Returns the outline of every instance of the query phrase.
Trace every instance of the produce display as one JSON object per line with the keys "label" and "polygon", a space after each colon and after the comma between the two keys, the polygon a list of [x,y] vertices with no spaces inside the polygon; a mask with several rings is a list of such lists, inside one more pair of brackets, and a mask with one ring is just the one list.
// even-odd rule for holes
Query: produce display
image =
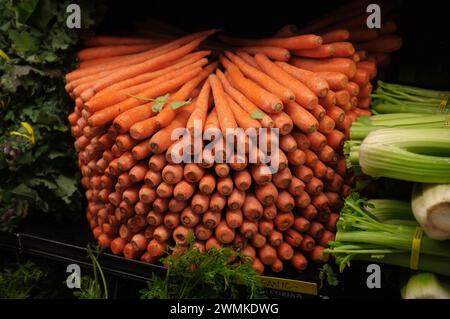
{"label": "produce display", "polygon": [[[378,296],[411,299],[449,299],[450,253],[450,98],[448,65],[448,39],[437,32],[443,22],[433,13],[431,23],[418,27],[415,23],[427,7],[396,1],[348,1],[310,4],[311,10],[261,10],[252,29],[242,6],[239,12],[229,5],[200,21],[204,8],[195,8],[195,14],[186,14],[181,6],[166,15],[164,2],[124,6],[120,3],[57,2],[53,0],[0,1],[0,255],[0,298],[32,298],[48,295],[38,289],[67,277],[61,293],[82,299],[119,298],[132,290],[142,299],[225,298],[297,298],[305,295],[352,297]],[[93,264],[69,275],[71,266]],[[123,291],[121,279],[132,278],[136,285],[128,283]],[[172,313],[187,310],[179,302]],[[57,264],[73,261],[66,269]],[[118,274],[124,278],[111,281]]]}
{"label": "produce display", "polygon": [[[172,244],[185,245],[189,234],[194,234],[199,250],[232,245],[251,258],[255,269],[262,274],[266,266],[276,272],[282,271],[284,263],[289,262],[299,270],[306,269],[309,259],[320,263],[328,261],[329,255],[322,253],[334,236],[343,198],[348,197],[354,178],[347,173],[342,147],[352,122],[361,115],[370,115],[372,85],[369,80],[376,78],[378,61],[368,56],[365,48],[376,50],[375,43],[361,45],[358,52],[351,41],[358,40],[352,30],[332,29],[322,34],[292,34],[292,28],[286,26],[271,38],[251,39],[229,37],[212,30],[180,36],[178,30],[147,28],[146,37],[96,36],[86,41],[86,47],[78,53],[80,67],[66,75],[66,89],[75,101],[75,111],[69,116],[88,202],[87,215],[92,230],[100,245],[126,257],[155,263]],[[201,138],[207,136],[218,145],[219,135],[229,138],[229,129],[255,130],[258,139],[247,136],[230,147],[225,143],[211,151]],[[184,136],[172,134],[179,128],[186,128],[191,140],[199,139],[186,147]],[[183,156],[184,162],[177,161],[177,155]]]}

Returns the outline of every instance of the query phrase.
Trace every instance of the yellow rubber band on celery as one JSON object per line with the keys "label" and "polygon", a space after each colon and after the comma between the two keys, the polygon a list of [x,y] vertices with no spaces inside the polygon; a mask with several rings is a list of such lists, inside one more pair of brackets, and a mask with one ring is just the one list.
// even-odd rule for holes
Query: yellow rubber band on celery
{"label": "yellow rubber band on celery", "polygon": [[419,259],[421,246],[421,242],[423,233],[422,227],[418,226],[417,225],[412,242],[412,246],[410,260],[410,268],[414,270],[417,270],[419,265]]}
{"label": "yellow rubber band on celery", "polygon": [[9,61],[11,60],[9,56],[1,49],[0,50],[0,57],[4,58],[5,60]]}
{"label": "yellow rubber band on celery", "polygon": [[445,109],[448,103],[449,97],[449,95],[444,95],[440,103],[439,109],[441,113],[445,112]]}
{"label": "yellow rubber band on celery", "polygon": [[450,128],[450,114],[447,118],[447,119],[444,124],[444,127],[449,128]]}

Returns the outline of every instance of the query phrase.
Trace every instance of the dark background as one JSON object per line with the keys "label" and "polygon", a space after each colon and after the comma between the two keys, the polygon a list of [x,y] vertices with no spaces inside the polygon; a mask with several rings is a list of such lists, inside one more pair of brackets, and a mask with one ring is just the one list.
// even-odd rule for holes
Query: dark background
{"label": "dark background", "polygon": [[[228,34],[244,37],[259,37],[271,35],[284,25],[292,23],[301,26],[344,4],[353,1],[345,0],[336,0],[330,1],[320,0],[308,1],[290,0],[264,1],[248,0],[184,1],[162,0],[140,1],[136,0],[120,1],[107,1],[108,10],[103,23],[99,28],[100,33],[105,32],[126,33],[131,29],[134,22],[151,18],[164,21],[189,31],[196,31],[209,28],[219,28]],[[450,86],[450,30],[448,22],[448,11],[444,1],[416,1],[388,0],[398,4],[397,19],[399,26],[399,32],[403,40],[403,48],[394,55],[394,62],[386,80],[430,88],[449,90]],[[371,3],[379,3],[375,0]]]}

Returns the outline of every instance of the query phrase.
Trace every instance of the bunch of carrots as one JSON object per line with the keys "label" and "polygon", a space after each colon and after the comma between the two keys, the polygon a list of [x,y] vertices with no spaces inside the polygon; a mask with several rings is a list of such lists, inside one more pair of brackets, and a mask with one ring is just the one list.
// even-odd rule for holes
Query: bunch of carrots
{"label": "bunch of carrots", "polygon": [[[152,37],[136,38],[97,36],[87,40],[86,47],[78,53],[80,67],[66,75],[66,89],[75,101],[75,109],[69,118],[88,204],[86,215],[94,235],[101,246],[129,258],[154,263],[167,252],[167,246],[177,243],[182,248],[190,234],[195,235],[195,245],[201,250],[229,246],[235,247],[251,258],[254,267],[260,274],[267,267],[276,272],[281,271],[287,261],[299,270],[306,269],[309,260],[320,263],[327,262],[329,257],[322,252],[334,236],[343,198],[349,194],[354,177],[347,175],[345,159],[341,149],[354,117],[368,113],[371,88],[370,80],[376,76],[376,65],[373,61],[355,58],[360,55],[340,32],[318,35],[286,35],[287,26],[274,37],[263,39],[243,39],[219,37],[222,42],[208,40],[217,30],[211,30],[186,35],[152,32]],[[201,163],[174,163],[172,152],[181,140],[171,140],[171,133],[178,128],[185,128],[194,133],[194,121],[202,122],[202,132],[217,128],[225,134],[226,128],[278,128],[280,133],[279,170],[272,174],[266,171],[263,163],[249,163],[248,140],[244,159],[234,156],[230,163],[218,163],[202,149],[203,159]],[[332,58],[319,56],[330,47],[334,48]],[[221,48],[214,60],[210,47]]]}

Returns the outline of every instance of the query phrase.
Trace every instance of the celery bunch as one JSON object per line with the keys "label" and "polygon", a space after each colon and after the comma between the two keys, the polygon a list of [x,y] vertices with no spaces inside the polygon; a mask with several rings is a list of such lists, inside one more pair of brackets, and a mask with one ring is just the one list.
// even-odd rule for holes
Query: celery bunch
{"label": "celery bunch", "polygon": [[[374,261],[389,264],[405,267],[409,267],[413,239],[418,223],[411,224],[411,221],[392,223],[387,220],[381,221],[366,208],[370,206],[375,210],[377,206],[373,206],[366,199],[360,198],[358,193],[352,193],[346,200],[337,225],[338,230],[334,241],[329,243],[330,247],[325,252],[334,254],[341,270],[350,265],[350,261],[354,259]],[[450,241],[434,241],[424,234],[421,240],[421,245],[418,269],[450,276]],[[395,210],[399,203],[393,203],[391,216],[395,218]],[[401,213],[396,217],[401,220],[405,214]],[[387,212],[387,201],[383,210]]]}
{"label": "celery bunch", "polygon": [[403,85],[387,83],[380,81],[378,83],[378,87],[372,96],[374,100],[372,108],[376,113],[427,113],[431,114],[440,113],[450,113],[450,103],[449,99],[450,95],[450,91],[442,91],[426,89]]}
{"label": "celery bunch", "polygon": [[365,174],[375,178],[382,177],[392,178],[407,181],[427,183],[450,183],[450,129],[444,128],[383,128],[369,133],[363,141],[351,140],[346,142],[344,152],[347,158],[348,167],[357,167]]}

